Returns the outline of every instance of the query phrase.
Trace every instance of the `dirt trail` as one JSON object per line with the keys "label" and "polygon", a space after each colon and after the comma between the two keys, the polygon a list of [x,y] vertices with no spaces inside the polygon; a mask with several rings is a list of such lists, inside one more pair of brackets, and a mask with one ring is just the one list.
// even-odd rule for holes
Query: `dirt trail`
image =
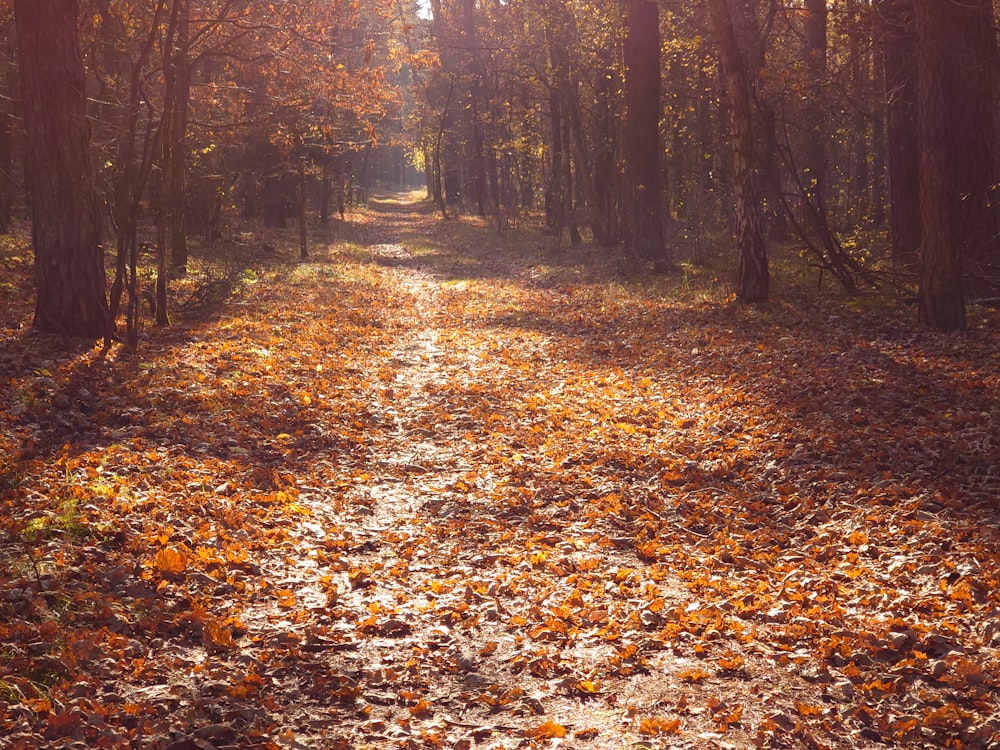
{"label": "dirt trail", "polygon": [[[559,499],[528,481],[532,451],[515,432],[499,449],[486,438],[492,422],[510,419],[510,397],[494,389],[496,380],[526,366],[511,360],[484,380],[484,352],[519,344],[464,329],[469,281],[444,279],[433,263],[423,262],[399,240],[399,226],[427,218],[397,210],[378,218],[367,249],[393,295],[393,339],[380,370],[381,388],[367,468],[345,492],[347,503],[312,502],[310,521],[319,541],[335,538],[345,553],[333,567],[342,569],[332,576],[314,563],[314,551],[302,549],[297,571],[279,585],[294,586],[302,602],[316,601],[325,590],[333,619],[321,640],[342,638],[325,667],[346,702],[365,717],[340,738],[352,747],[402,745],[504,747],[558,739],[564,732],[588,748],[621,748],[621,733],[639,711],[652,710],[671,690],[659,677],[650,677],[643,644],[610,643],[600,631],[616,617],[640,617],[640,607],[623,601],[608,606],[614,592],[582,593],[559,579],[600,566],[621,573],[616,585],[641,587],[634,554],[621,552],[580,515],[570,482]],[[549,346],[544,335],[521,342],[533,368],[545,368]],[[617,659],[624,674],[646,672],[644,677],[607,684],[604,669],[609,659]],[[678,583],[662,571],[653,587],[679,594]],[[331,742],[331,736],[299,732],[295,735],[303,744]],[[341,710],[318,701],[309,713],[335,717]],[[659,616],[646,609],[650,624]]]}
{"label": "dirt trail", "polygon": [[[326,680],[355,713],[354,726],[341,717],[344,746],[512,747],[570,740],[575,747],[605,750],[672,734],[673,747],[715,747],[719,710],[731,712],[749,674],[741,668],[709,712],[684,706],[704,702],[698,659],[689,649],[657,633],[678,610],[691,610],[692,600],[668,566],[647,566],[637,557],[631,536],[639,509],[620,507],[625,493],[642,491],[650,476],[594,479],[573,476],[573,465],[586,462],[586,445],[544,445],[544,434],[519,402],[530,395],[517,387],[538,389],[538,398],[581,384],[560,381],[559,353],[546,334],[521,327],[489,330],[490,317],[506,314],[503,278],[480,283],[444,272],[434,258],[421,259],[399,238],[400,228],[428,218],[396,209],[377,218],[367,250],[393,296],[393,339],[380,370],[381,388],[367,469],[345,491],[346,503],[311,503],[311,520],[344,550],[332,578],[319,566],[292,576],[301,600],[315,600],[324,589],[332,605],[322,641],[337,632],[335,656],[325,662]],[[315,693],[310,715],[327,714],[331,725],[340,712]],[[310,735],[299,730],[295,737],[303,744],[332,742],[330,734]],[[687,715],[688,730],[681,736],[677,710]],[[703,613],[706,623],[723,617],[716,611]],[[302,561],[316,558],[303,549]]]}

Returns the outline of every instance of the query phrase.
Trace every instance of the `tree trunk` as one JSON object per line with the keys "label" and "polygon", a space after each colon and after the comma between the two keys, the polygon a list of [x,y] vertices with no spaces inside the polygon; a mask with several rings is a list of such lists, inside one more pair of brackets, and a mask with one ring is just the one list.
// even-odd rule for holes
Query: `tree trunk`
{"label": "tree trunk", "polygon": [[550,84],[549,92],[551,133],[551,166],[549,179],[545,194],[545,207],[546,223],[560,238],[566,223],[566,202],[563,194],[570,187],[564,184],[563,160],[568,158],[565,152],[563,137],[564,130],[562,124],[562,100],[558,85]]}
{"label": "tree trunk", "polygon": [[[570,61],[565,44],[552,44],[552,36],[549,34],[551,61],[555,83],[560,93],[563,134],[562,140],[565,153],[562,182],[566,187],[564,192],[565,210],[571,246],[579,246],[583,242],[577,220],[574,194],[581,197],[588,209],[593,203],[591,192],[593,184],[587,166],[588,159],[586,141],[575,78],[572,74]],[[592,222],[592,230],[596,240],[604,236],[603,229]],[[577,176],[575,189],[573,176]]]}
{"label": "tree trunk", "polygon": [[14,162],[14,130],[12,126],[14,119],[2,108],[0,112],[0,234],[7,234],[10,230],[13,215],[14,181],[12,174]]}
{"label": "tree trunk", "polygon": [[[875,228],[880,229],[886,226],[888,219],[888,183],[886,131],[887,125],[886,119],[887,111],[884,96],[882,101],[875,101],[873,105],[872,120],[872,134],[871,138],[872,148],[871,223]],[[871,73],[872,79],[870,96],[877,97],[886,90],[885,77],[885,51],[883,45],[873,44],[871,51],[872,58]]]}
{"label": "tree trunk", "polygon": [[[741,302],[752,303],[767,302],[770,278],[767,253],[761,227],[761,196],[758,181],[759,167],[754,147],[752,93],[753,81],[744,61],[746,57],[739,43],[732,11],[728,0],[707,0],[711,33],[716,41],[728,100],[732,141],[732,161],[736,243],[739,254],[738,274],[736,296]],[[747,20],[740,14],[739,21],[744,24]]]}
{"label": "tree trunk", "polygon": [[[3,99],[0,103],[0,234],[5,234],[10,231],[13,215],[13,205],[18,186],[14,176],[14,158],[16,139],[16,119],[9,104],[16,98],[16,68],[12,65],[7,67],[0,76],[0,93]],[[13,34],[5,34],[0,52],[3,59],[14,59],[16,52]]]}
{"label": "tree trunk", "polygon": [[597,80],[593,135],[594,150],[593,187],[594,204],[591,209],[597,218],[593,222],[596,245],[611,246],[618,234],[616,206],[617,182],[615,165],[617,126],[616,98],[614,93],[617,76],[612,60],[611,50],[601,50],[601,67]]}
{"label": "tree trunk", "polygon": [[[870,224],[873,189],[869,159],[875,153],[869,134],[869,117],[874,120],[874,111],[870,116],[865,107],[855,105],[852,117],[853,142],[851,152],[852,165],[849,184],[851,197],[848,208],[853,214],[855,226]],[[869,26],[860,22],[858,0],[850,0],[847,7],[851,22],[857,24],[858,33],[852,35],[850,46],[851,71],[850,75],[853,94],[861,102],[872,101],[872,109],[877,110],[878,106],[870,92],[872,54]]]}
{"label": "tree trunk", "polygon": [[298,167],[297,171],[298,183],[298,219],[300,259],[304,260],[308,259],[307,226],[307,199],[306,156],[300,155],[298,159]]}
{"label": "tree trunk", "polygon": [[824,83],[827,75],[827,0],[805,0],[805,14],[804,30],[805,44],[804,55],[809,76],[809,101],[804,163],[804,197],[815,205],[817,212],[807,211],[807,215],[815,213],[825,215],[826,184],[827,180],[826,159],[826,128]]}
{"label": "tree trunk", "polygon": [[920,210],[920,163],[917,127],[917,53],[913,12],[913,0],[879,0],[879,9],[887,27],[883,33],[883,63],[886,109],[886,128],[891,258],[895,266],[916,268],[922,240],[922,226]]}
{"label": "tree trunk", "polygon": [[489,95],[483,91],[486,80],[482,58],[482,47],[476,22],[476,8],[477,4],[475,0],[461,0],[463,42],[469,55],[469,71],[471,78],[465,110],[470,118],[469,126],[471,131],[466,143],[468,176],[467,183],[479,217],[486,215],[487,174],[481,109],[483,101],[488,101]]}
{"label": "tree trunk", "polygon": [[89,126],[86,118],[85,75],[78,42],[78,8],[76,0],[14,0],[22,84],[25,138],[25,174],[35,253],[36,300],[34,325],[39,331],[98,339],[110,335],[111,321],[106,289],[103,252],[99,244],[97,203],[89,161]]}
{"label": "tree trunk", "polygon": [[331,162],[334,157],[329,153],[324,152],[321,156],[320,205],[319,219],[321,227],[326,228],[329,224],[330,207],[331,207],[333,192],[333,170],[331,166]]}
{"label": "tree trunk", "polygon": [[624,132],[625,186],[622,233],[626,252],[639,257],[659,261],[670,261],[663,235],[661,200],[661,155],[659,125],[660,111],[660,42],[658,5],[650,0],[628,0],[626,14],[627,32],[623,51],[625,68],[625,121]]}
{"label": "tree trunk", "polygon": [[994,181],[993,58],[996,50],[993,35],[993,8],[991,0],[966,0],[962,3],[916,0],[916,20],[918,55],[918,85],[921,210],[924,234],[918,319],[926,326],[945,331],[960,330],[966,326],[963,267],[966,260],[983,261],[995,245],[995,228],[988,196]]}
{"label": "tree trunk", "polygon": [[168,211],[170,227],[171,266],[179,273],[185,273],[189,255],[186,221],[187,132],[191,82],[190,41],[190,8],[188,0],[176,0],[179,4],[179,12],[176,47],[171,60],[174,81],[172,111],[169,133],[172,143],[170,147]]}
{"label": "tree trunk", "polygon": [[172,0],[167,28],[162,44],[161,57],[164,74],[164,105],[161,117],[161,178],[159,186],[159,208],[157,224],[157,266],[155,300],[155,319],[158,326],[170,325],[168,310],[167,238],[169,233],[171,244],[171,260],[176,267],[186,269],[187,247],[184,225],[184,180],[186,157],[184,146],[190,83],[190,75],[186,74],[189,19],[187,0]]}

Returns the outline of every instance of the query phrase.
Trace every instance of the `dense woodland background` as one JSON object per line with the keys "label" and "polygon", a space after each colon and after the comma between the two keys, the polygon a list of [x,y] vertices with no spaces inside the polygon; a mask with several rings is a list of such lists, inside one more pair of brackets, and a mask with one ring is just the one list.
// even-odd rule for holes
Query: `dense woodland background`
{"label": "dense woodland background", "polygon": [[[307,222],[329,223],[376,181],[425,184],[445,217],[461,212],[489,216],[499,232],[512,231],[528,212],[540,210],[559,241],[623,249],[640,266],[663,268],[725,256],[739,300],[756,303],[770,298],[770,254],[791,251],[854,294],[876,289],[895,291],[903,304],[918,302],[920,322],[944,330],[964,328],[967,302],[992,302],[998,295],[996,185],[997,49],[993,3],[904,0],[625,0],[609,3],[544,0],[319,1],[167,0],[140,3],[121,0],[4,3],[0,130],[0,228],[8,230],[22,211],[24,186],[33,198],[38,294],[36,328],[102,337],[122,314],[132,340],[139,294],[134,253],[145,244],[159,252],[158,322],[168,323],[166,277],[187,265],[189,236],[216,240],[300,220],[304,254]],[[98,241],[117,249],[110,307],[104,297]]]}

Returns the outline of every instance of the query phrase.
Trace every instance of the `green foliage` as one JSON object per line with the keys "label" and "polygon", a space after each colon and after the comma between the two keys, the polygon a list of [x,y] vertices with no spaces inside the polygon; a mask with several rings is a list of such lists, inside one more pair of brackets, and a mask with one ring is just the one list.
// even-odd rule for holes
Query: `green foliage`
{"label": "green foliage", "polygon": [[59,505],[55,512],[39,515],[29,520],[20,531],[23,540],[35,545],[56,535],[63,534],[80,538],[90,534],[90,529],[78,507],[78,501],[74,499],[65,499]]}

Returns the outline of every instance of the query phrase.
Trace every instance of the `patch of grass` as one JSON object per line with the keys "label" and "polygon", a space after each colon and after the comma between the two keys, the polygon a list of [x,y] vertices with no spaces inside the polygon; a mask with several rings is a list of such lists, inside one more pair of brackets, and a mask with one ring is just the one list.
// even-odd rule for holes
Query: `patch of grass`
{"label": "patch of grass", "polygon": [[[20,690],[12,684],[0,679],[0,703],[16,704],[21,702],[25,698]],[[0,652],[0,659],[5,659],[4,655]]]}
{"label": "patch of grass", "polygon": [[74,499],[68,499],[61,502],[58,508],[55,512],[30,519],[21,530],[22,538],[31,543],[36,543],[48,539],[57,534],[64,534],[74,537],[81,537],[89,535],[89,530],[78,508],[78,502]]}

